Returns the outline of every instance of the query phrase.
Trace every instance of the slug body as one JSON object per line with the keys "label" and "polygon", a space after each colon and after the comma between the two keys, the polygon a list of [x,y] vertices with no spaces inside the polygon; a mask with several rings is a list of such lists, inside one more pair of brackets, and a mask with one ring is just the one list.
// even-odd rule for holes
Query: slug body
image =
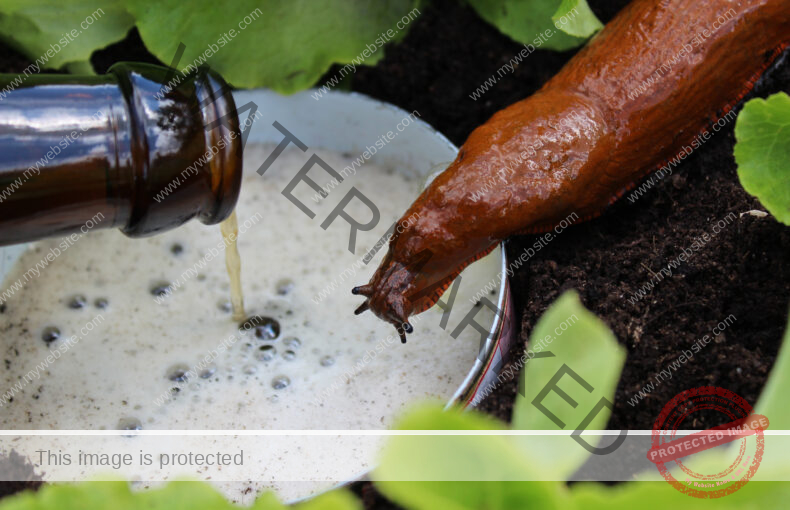
{"label": "slug body", "polygon": [[790,0],[634,0],[537,93],[496,113],[490,120],[472,132],[453,163],[428,186],[404,214],[399,231],[391,240],[386,256],[368,284],[351,291],[367,297],[356,313],[369,310],[397,327],[402,340],[411,329],[407,317],[432,307],[464,267],[491,251],[502,240],[514,234],[544,232],[574,213],[582,220],[597,216],[625,191],[693,141],[701,131],[736,105],[790,41]]}

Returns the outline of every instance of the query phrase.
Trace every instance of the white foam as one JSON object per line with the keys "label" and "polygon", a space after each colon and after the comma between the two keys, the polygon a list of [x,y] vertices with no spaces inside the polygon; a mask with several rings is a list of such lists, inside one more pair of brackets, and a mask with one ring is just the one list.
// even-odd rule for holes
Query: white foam
{"label": "white foam", "polygon": [[[128,239],[117,231],[93,231],[61,255],[12,298],[0,318],[3,358],[8,360],[2,372],[0,394],[10,388],[62,343],[101,313],[103,319],[2,408],[0,419],[3,429],[115,429],[122,418],[137,418],[145,429],[386,429],[408,404],[428,398],[447,400],[461,383],[477,356],[479,333],[469,326],[457,340],[449,334],[467,311],[464,305],[453,311],[446,332],[438,327],[442,310],[435,307],[414,320],[415,332],[403,346],[392,327],[368,313],[356,317],[351,313],[363,298],[349,294],[351,287],[367,282],[387,248],[383,248],[368,265],[354,266],[407,207],[418,191],[419,179],[387,167],[367,164],[316,204],[313,190],[302,182],[293,193],[317,215],[311,220],[280,193],[311,154],[294,149],[285,151],[263,177],[247,170],[237,211],[240,227],[250,226],[239,238],[246,312],[278,319],[282,331],[275,342],[263,342],[250,335],[238,335],[238,325],[217,304],[228,299],[228,279],[221,251],[158,305],[149,288],[160,282],[174,282],[222,241],[218,227],[206,227],[195,220],[176,230],[148,239]],[[256,492],[271,486],[285,499],[299,497],[362,473],[373,465],[378,441],[309,443],[309,437],[269,438],[256,454],[261,460],[268,454],[286,455],[276,463],[261,461],[246,468],[245,478],[275,482],[248,482]],[[381,221],[373,231],[358,233],[356,255],[348,252],[349,224],[339,218],[325,230],[319,226],[352,186],[356,187],[380,209]],[[179,385],[166,378],[168,367],[179,364],[195,367],[215,350],[214,373],[209,379],[194,377]],[[457,303],[464,303],[492,277],[493,264],[474,264],[465,272]],[[17,279],[60,241],[47,239],[22,256],[5,284]],[[255,169],[271,152],[271,146],[248,146],[244,168]],[[86,470],[51,467],[43,469],[53,479],[79,478]],[[352,161],[331,151],[316,151],[337,171]],[[293,360],[283,359],[286,337],[298,337],[301,343]],[[56,325],[63,335],[48,347],[41,338],[43,328]],[[347,210],[362,222],[371,216],[365,205],[354,200]],[[278,352],[270,362],[255,359],[261,345],[271,343]],[[74,311],[66,304],[75,293],[88,297],[88,306]],[[307,469],[315,484],[281,484]],[[285,277],[295,282],[287,295],[278,295],[277,286]],[[239,499],[239,484],[219,484],[232,499]],[[323,185],[330,177],[316,166],[309,175]],[[273,379],[285,376],[291,381],[285,389],[274,389]],[[120,471],[121,476],[147,479],[140,470]],[[92,306],[96,298],[108,298],[109,306],[103,310]],[[321,300],[316,296],[335,280],[337,287]],[[481,311],[476,320],[490,323],[493,314]],[[223,479],[212,469],[194,475]],[[190,470],[173,470],[160,478],[177,476]],[[185,248],[178,256],[170,252],[175,243]],[[181,389],[170,399],[167,393],[177,385]],[[60,438],[56,446],[68,448],[70,443]],[[231,348],[219,353],[223,341]],[[38,449],[46,438],[35,438]],[[320,363],[329,356],[335,363]]]}

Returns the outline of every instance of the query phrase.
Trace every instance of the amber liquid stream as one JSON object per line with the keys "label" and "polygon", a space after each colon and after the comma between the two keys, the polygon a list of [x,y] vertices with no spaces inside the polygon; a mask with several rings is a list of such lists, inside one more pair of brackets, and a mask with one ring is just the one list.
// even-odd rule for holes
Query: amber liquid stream
{"label": "amber liquid stream", "polygon": [[238,226],[236,213],[234,210],[231,215],[220,224],[221,230],[226,247],[225,254],[227,271],[230,279],[231,301],[234,320],[239,321],[245,318],[241,280],[241,263],[237,245],[238,231]]}

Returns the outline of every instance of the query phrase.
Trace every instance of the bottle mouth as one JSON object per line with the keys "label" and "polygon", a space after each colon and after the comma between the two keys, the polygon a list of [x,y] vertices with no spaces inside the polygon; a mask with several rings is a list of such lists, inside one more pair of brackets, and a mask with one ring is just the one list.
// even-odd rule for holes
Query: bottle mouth
{"label": "bottle mouth", "polygon": [[210,70],[203,70],[196,81],[196,92],[203,119],[206,149],[212,153],[209,163],[211,171],[211,198],[196,216],[203,223],[209,225],[218,223],[226,219],[235,208],[239,196],[242,177],[243,147],[240,128],[240,123],[234,99],[229,86],[219,75]]}

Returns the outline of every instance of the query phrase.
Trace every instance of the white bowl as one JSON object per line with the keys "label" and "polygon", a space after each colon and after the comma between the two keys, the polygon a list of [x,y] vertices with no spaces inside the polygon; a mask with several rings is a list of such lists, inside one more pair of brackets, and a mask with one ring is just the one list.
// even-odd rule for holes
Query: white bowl
{"label": "white bowl", "polygon": [[[284,135],[272,125],[275,121],[290,130],[310,148],[322,148],[355,154],[359,154],[378,140],[382,134],[394,129],[410,113],[357,93],[331,92],[315,101],[310,91],[285,97],[267,90],[238,91],[234,94],[237,107],[241,108],[249,102],[255,103],[262,116],[253,123],[247,143],[280,143]],[[486,281],[496,281],[494,302],[500,311],[486,326],[489,332],[477,357],[463,377],[463,381],[448,400],[448,404],[470,405],[486,393],[487,389],[494,384],[505,357],[514,339],[512,304],[505,275],[506,264],[504,249],[501,245],[490,255],[475,263],[475,267],[484,268]],[[426,178],[436,171],[438,166],[445,166],[455,158],[458,149],[443,136],[423,121],[414,118],[409,125],[376,151],[372,161]],[[16,245],[0,249],[0,278],[5,280],[17,259],[30,245]],[[440,331],[439,323],[426,320],[418,325],[434,335],[448,335],[450,331]],[[458,306],[452,313],[463,316],[471,306],[467,299],[466,306]],[[249,109],[241,115],[242,124],[250,113]],[[383,224],[378,227],[383,234],[388,226]],[[345,475],[339,480],[349,480],[355,477]],[[245,168],[245,172],[255,172],[257,168]],[[425,359],[426,369],[430,368],[430,359]],[[251,479],[255,479],[255,473],[245,473]]]}

